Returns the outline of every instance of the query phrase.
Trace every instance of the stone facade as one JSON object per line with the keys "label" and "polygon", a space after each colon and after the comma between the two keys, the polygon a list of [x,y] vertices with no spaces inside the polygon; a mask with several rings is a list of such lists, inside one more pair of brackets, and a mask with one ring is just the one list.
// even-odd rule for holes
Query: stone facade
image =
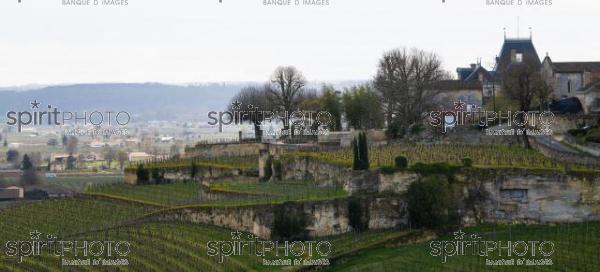
{"label": "stone facade", "polygon": [[483,183],[483,187],[487,193],[487,197],[482,203],[483,219],[487,222],[520,223],[566,223],[596,221],[600,220],[600,177],[586,177],[573,175],[553,173],[544,173],[530,174],[511,171],[501,171],[478,179]]}

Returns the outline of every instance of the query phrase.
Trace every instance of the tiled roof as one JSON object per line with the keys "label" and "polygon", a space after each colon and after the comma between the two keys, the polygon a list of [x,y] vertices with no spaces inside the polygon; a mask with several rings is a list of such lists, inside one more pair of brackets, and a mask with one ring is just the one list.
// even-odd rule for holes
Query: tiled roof
{"label": "tiled roof", "polygon": [[470,81],[452,80],[446,80],[442,81],[439,81],[433,84],[433,87],[438,90],[443,91],[469,90],[478,90],[482,89],[482,85],[481,82],[474,80]]}
{"label": "tiled roof", "polygon": [[517,53],[523,54],[523,62],[531,62],[538,66],[541,66],[541,62],[531,39],[506,39],[503,45],[500,53],[498,57],[496,66],[495,70],[501,73],[512,63],[511,55],[512,49]]}
{"label": "tiled roof", "polygon": [[583,71],[593,72],[597,71],[600,72],[600,62],[554,62],[553,61],[552,66],[556,73],[557,72],[585,72]]}

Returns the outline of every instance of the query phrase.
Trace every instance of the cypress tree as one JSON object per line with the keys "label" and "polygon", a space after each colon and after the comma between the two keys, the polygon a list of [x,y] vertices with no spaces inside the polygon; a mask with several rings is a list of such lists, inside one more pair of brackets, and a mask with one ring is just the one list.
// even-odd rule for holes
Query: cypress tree
{"label": "cypress tree", "polygon": [[368,146],[367,142],[366,133],[362,132],[359,136],[359,150],[361,165],[361,170],[366,170],[370,168],[368,153]]}
{"label": "cypress tree", "polygon": [[358,142],[356,138],[354,138],[352,142],[353,156],[353,170],[360,170],[361,164],[359,154]]}

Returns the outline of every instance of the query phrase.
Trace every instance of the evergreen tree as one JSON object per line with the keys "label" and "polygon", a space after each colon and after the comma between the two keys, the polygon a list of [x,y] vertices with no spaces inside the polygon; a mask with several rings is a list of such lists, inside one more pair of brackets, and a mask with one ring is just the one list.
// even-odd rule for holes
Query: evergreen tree
{"label": "evergreen tree", "polygon": [[366,170],[370,168],[369,158],[368,155],[368,147],[366,133],[362,132],[359,136],[359,151],[360,155],[361,167],[362,170]]}
{"label": "evergreen tree", "polygon": [[194,162],[196,161],[192,161],[191,169],[190,172],[190,176],[193,181],[197,175],[198,171],[198,167],[196,163]]}
{"label": "evergreen tree", "polygon": [[356,138],[354,138],[352,142],[353,156],[353,170],[360,170],[360,162],[359,153],[358,142]]}
{"label": "evergreen tree", "polygon": [[138,185],[139,184],[142,185],[148,184],[149,182],[149,177],[148,170],[145,169],[142,164],[139,164],[136,172]]}
{"label": "evergreen tree", "polygon": [[23,157],[22,164],[23,175],[21,177],[21,184],[24,185],[34,185],[38,183],[38,179],[37,177],[35,168],[30,158],[26,153]]}

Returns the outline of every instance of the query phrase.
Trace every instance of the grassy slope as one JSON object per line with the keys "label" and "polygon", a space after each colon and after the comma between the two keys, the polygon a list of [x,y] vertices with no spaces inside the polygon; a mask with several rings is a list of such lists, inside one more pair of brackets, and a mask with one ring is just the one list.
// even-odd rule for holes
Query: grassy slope
{"label": "grassy slope", "polygon": [[[429,243],[391,247],[382,247],[364,251],[349,259],[330,267],[327,271],[600,271],[600,223],[579,224],[552,226],[516,226],[512,227],[502,226],[485,226],[465,229],[466,233],[470,234],[474,233],[483,234],[484,240],[500,241],[551,241],[555,243],[555,252],[552,258],[554,265],[535,267],[519,266],[501,267],[485,266],[485,257],[462,256],[450,257],[447,263],[443,264],[440,257],[434,257],[430,255]],[[442,239],[452,239],[450,236]]]}

